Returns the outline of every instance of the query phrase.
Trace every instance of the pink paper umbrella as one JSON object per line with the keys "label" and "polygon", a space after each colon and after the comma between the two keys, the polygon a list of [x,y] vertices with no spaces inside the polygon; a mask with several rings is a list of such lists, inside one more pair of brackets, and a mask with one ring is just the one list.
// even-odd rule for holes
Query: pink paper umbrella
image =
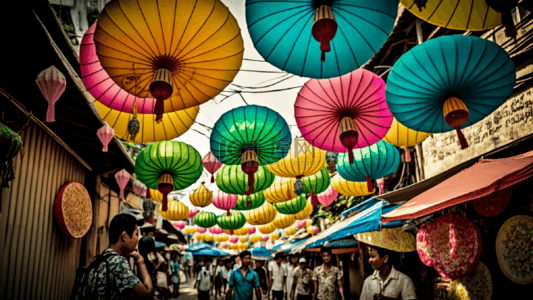
{"label": "pink paper umbrella", "polygon": [[214,226],[209,228],[209,232],[213,234],[220,234],[224,233],[224,229],[221,228],[217,225]]}
{"label": "pink paper umbrella", "polygon": [[222,166],[222,163],[219,161],[217,159],[213,154],[211,151],[202,159],[203,167],[210,173],[212,174],[211,179],[211,183],[214,183],[215,181],[214,175],[217,170]]}
{"label": "pink paper umbrella", "polygon": [[267,241],[269,240],[269,236],[268,235],[264,235],[263,237],[262,235],[262,240],[266,242]]}
{"label": "pink paper umbrella", "polygon": [[218,190],[220,191],[215,191],[213,194],[213,205],[218,208],[222,210],[227,210],[227,215],[230,216],[230,209],[234,208],[238,200],[237,195],[230,194],[224,193],[225,192]]}
{"label": "pink paper umbrella", "polygon": [[125,169],[122,169],[122,170],[118,172],[115,174],[115,178],[120,188],[120,194],[119,198],[123,200],[124,200],[124,190],[127,185],[128,181],[130,180],[131,176]]}
{"label": "pink paper umbrella", "polygon": [[173,225],[177,227],[181,230],[183,230],[186,225],[186,222],[184,221],[176,221],[178,222],[174,222]]}
{"label": "pink paper umbrella", "polygon": [[249,234],[254,234],[256,231],[256,227],[253,227],[253,226],[249,228]]}
{"label": "pink paper umbrella", "polygon": [[37,77],[36,82],[43,95],[48,102],[48,106],[46,118],[46,122],[55,122],[55,103],[60,97],[64,93],[66,86],[66,77],[53,65],[39,73]]}
{"label": "pink paper umbrella", "polygon": [[373,73],[364,69],[357,70],[337,78],[329,79],[311,79],[301,88],[295,103],[295,116],[297,125],[306,141],[314,146],[326,151],[341,152],[348,152],[350,161],[353,162],[353,148],[361,148],[375,144],[386,135],[393,121],[393,116],[389,109],[385,97],[386,86],[383,80]]}
{"label": "pink paper umbrella", "polygon": [[317,194],[318,202],[319,202],[327,208],[329,205],[335,201],[338,195],[338,191],[336,190],[331,186],[329,186],[324,192],[318,195]]}
{"label": "pink paper umbrella", "polygon": [[102,152],[108,152],[108,146],[115,134],[115,132],[112,127],[107,124],[107,122],[105,122],[104,126],[97,130],[97,135],[103,145],[103,149]]}
{"label": "pink paper umbrella", "polygon": [[190,208],[189,217],[190,218],[194,218],[194,217],[199,211],[199,209],[195,207],[191,209]]}
{"label": "pink paper umbrella", "polygon": [[233,237],[230,237],[229,241],[234,244],[238,242],[239,240],[239,238],[237,237],[231,236]]}

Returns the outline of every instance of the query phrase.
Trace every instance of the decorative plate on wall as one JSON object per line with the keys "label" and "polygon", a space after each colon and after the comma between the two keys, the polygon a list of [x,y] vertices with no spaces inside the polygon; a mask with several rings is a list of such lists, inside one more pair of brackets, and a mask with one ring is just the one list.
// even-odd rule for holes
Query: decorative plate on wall
{"label": "decorative plate on wall", "polygon": [[82,184],[75,182],[71,182],[64,185],[60,190],[55,199],[54,210],[55,216],[58,223],[63,232],[73,238],[82,238],[89,230],[91,226],[93,214],[91,199],[86,189]]}
{"label": "decorative plate on wall", "polygon": [[450,283],[450,299],[457,300],[492,300],[493,284],[489,269],[479,260],[474,270],[470,273]]}
{"label": "decorative plate on wall", "polygon": [[526,285],[533,284],[533,217],[525,215],[518,215],[508,219],[502,226],[499,231],[496,240],[496,251],[499,265],[503,273],[512,281],[518,284]]}

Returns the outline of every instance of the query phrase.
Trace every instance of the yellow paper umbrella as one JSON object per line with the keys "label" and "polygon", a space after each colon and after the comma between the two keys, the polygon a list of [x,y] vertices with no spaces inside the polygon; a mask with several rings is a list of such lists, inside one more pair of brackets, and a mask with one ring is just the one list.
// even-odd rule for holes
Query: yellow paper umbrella
{"label": "yellow paper umbrella", "polygon": [[297,195],[294,188],[295,181],[296,183],[296,178],[292,178],[276,177],[276,178],[273,184],[263,192],[266,200],[271,203],[278,203],[286,201],[298,197],[298,193]]}
{"label": "yellow paper umbrella", "polygon": [[273,241],[277,240],[277,238],[278,240],[280,236],[279,231],[275,231],[274,233],[270,234],[270,239]]}
{"label": "yellow paper umbrella", "polygon": [[401,4],[414,15],[423,20],[434,25],[451,29],[464,31],[468,30],[473,31],[479,31],[489,29],[497,26],[501,24],[501,15],[493,9],[488,6],[484,0],[428,0],[424,8],[420,9],[415,4],[416,0],[401,0]]}
{"label": "yellow paper umbrella", "polygon": [[208,190],[205,186],[203,182],[195,191],[191,193],[189,198],[191,203],[195,206],[200,207],[205,207],[211,204],[212,202],[213,196],[213,192]]}
{"label": "yellow paper umbrella", "polygon": [[343,178],[338,174],[338,173],[331,178],[331,186],[341,194],[347,196],[363,196],[370,195],[374,193],[374,191],[370,192],[368,190],[366,182],[357,182],[349,181]]}
{"label": "yellow paper umbrella", "polygon": [[275,228],[283,229],[288,227],[294,224],[295,222],[295,217],[292,215],[284,215],[280,213],[278,213],[278,214],[272,223],[277,227]]}
{"label": "yellow paper umbrella", "polygon": [[254,225],[262,225],[267,224],[273,221],[277,214],[277,211],[274,206],[267,202],[266,201],[263,205],[256,209],[245,212],[246,219],[249,224]]}
{"label": "yellow paper umbrella", "polygon": [[168,210],[166,211],[162,211],[162,206],[163,205],[159,206],[159,211],[160,215],[170,221],[176,221],[183,220],[187,218],[189,214],[189,208],[185,205],[179,201],[173,200],[169,201],[168,202]]}
{"label": "yellow paper umbrella", "polygon": [[99,16],[94,38],[97,54],[102,66],[113,80],[122,88],[131,94],[143,98],[157,98],[155,114],[161,117],[163,112],[175,111],[199,105],[218,95],[234,78],[241,66],[243,54],[243,41],[237,21],[223,3],[218,0],[150,0],[146,1],[130,0],[119,0],[109,2],[102,11]]}
{"label": "yellow paper umbrella", "polygon": [[239,240],[242,244],[243,243],[247,241],[247,238],[245,237],[240,237]]}
{"label": "yellow paper umbrella", "polygon": [[238,250],[239,248],[239,244],[231,244],[230,247],[232,250]]}
{"label": "yellow paper umbrella", "polygon": [[310,203],[309,199],[304,209],[298,213],[293,215],[294,216],[296,220],[302,220],[308,218],[313,212],[313,205]]}
{"label": "yellow paper umbrella", "polygon": [[277,229],[275,225],[272,223],[268,223],[268,224],[258,227],[258,230],[263,234],[269,234],[273,232]]}
{"label": "yellow paper umbrella", "polygon": [[405,161],[407,162],[411,161],[408,147],[414,146],[419,144],[431,135],[431,133],[419,132],[411,129],[398,122],[394,117],[391,127],[386,136],[382,139],[386,142],[394,146],[401,147],[405,147]]}

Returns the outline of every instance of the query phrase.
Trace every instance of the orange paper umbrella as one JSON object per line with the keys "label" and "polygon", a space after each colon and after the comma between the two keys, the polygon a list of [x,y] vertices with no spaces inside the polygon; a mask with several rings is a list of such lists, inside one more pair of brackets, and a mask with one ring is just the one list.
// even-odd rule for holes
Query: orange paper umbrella
{"label": "orange paper umbrella", "polygon": [[[151,0],[147,1],[129,0],[117,0],[109,2],[99,16],[94,38],[97,54],[104,69],[118,85],[132,95],[143,98],[156,98],[155,114],[160,118],[164,112],[177,111],[204,103],[217,95],[229,84],[240,69],[243,53],[243,42],[237,22],[226,6],[218,0]],[[162,104],[166,99],[167,105]]]}

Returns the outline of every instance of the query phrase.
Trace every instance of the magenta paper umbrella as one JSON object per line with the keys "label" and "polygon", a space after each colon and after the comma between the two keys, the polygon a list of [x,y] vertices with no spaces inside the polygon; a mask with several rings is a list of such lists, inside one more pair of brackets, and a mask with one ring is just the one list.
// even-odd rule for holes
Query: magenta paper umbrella
{"label": "magenta paper umbrella", "polygon": [[326,207],[326,208],[337,199],[338,194],[339,194],[337,190],[336,190],[331,186],[329,186],[324,192],[317,195],[318,201],[320,203]]}
{"label": "magenta paper umbrella", "polygon": [[389,109],[385,97],[386,85],[382,79],[370,71],[363,69],[358,69],[343,76],[331,79],[311,79],[303,86],[299,93],[294,106],[297,125],[304,138],[312,145],[326,151],[341,152],[348,152],[350,161],[353,161],[352,149],[366,147],[374,144],[383,138],[389,130],[393,120],[393,116]]}
{"label": "magenta paper umbrella", "polygon": [[190,208],[189,217],[190,218],[194,218],[194,217],[199,211],[199,209],[195,207],[194,206],[191,210]]}
{"label": "magenta paper umbrella", "polygon": [[228,211],[227,212],[228,217],[229,216],[231,215],[230,210],[234,208],[238,200],[237,195],[229,194],[219,190],[220,191],[217,191],[213,192],[213,197],[212,201],[213,205],[219,209]]}
{"label": "magenta paper umbrella", "polygon": [[131,177],[131,175],[124,169],[123,169],[115,174],[115,178],[119,186],[120,190],[120,194],[119,198],[123,200],[125,199],[124,194],[124,190]]}
{"label": "magenta paper umbrella", "polygon": [[215,181],[214,175],[217,171],[222,165],[222,163],[215,157],[211,151],[210,151],[207,155],[203,157],[202,162],[203,165],[206,170],[211,174],[212,174],[211,179],[211,183],[214,183]]}

